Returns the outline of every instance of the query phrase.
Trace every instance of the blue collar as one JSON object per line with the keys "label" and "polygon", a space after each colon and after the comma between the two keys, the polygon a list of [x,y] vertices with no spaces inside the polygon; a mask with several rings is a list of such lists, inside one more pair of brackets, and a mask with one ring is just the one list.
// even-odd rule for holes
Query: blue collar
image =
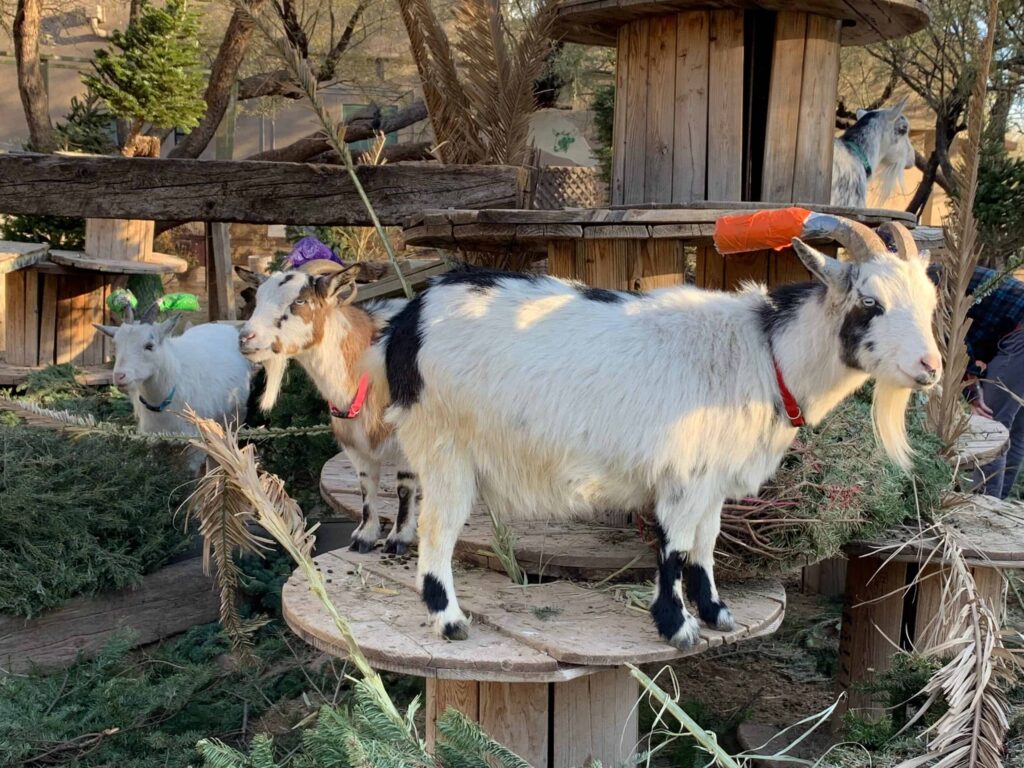
{"label": "blue collar", "polygon": [[860,145],[852,141],[845,139],[841,139],[842,143],[859,159],[868,177],[872,176],[872,167],[866,153]]}
{"label": "blue collar", "polygon": [[174,398],[176,390],[176,384],[175,384],[166,398],[158,405],[153,405],[148,402],[139,393],[139,399],[142,405],[150,411],[158,413],[163,412],[170,405]]}

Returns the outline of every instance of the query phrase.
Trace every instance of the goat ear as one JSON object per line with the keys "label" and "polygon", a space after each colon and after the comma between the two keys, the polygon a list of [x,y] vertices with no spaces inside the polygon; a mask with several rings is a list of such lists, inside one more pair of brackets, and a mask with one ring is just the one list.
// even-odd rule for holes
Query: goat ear
{"label": "goat ear", "polygon": [[242,281],[248,285],[256,288],[268,279],[268,275],[256,272],[240,266],[235,266],[235,272]]}
{"label": "goat ear", "polygon": [[93,323],[93,327],[105,335],[111,338],[115,336],[117,328],[116,326],[112,326]]}
{"label": "goat ear", "polygon": [[859,122],[864,116],[868,114],[868,111],[862,108],[858,108],[856,111],[856,118]]}
{"label": "goat ear", "polygon": [[158,339],[162,340],[169,336],[176,326],[182,315],[178,313],[161,322],[154,325]]}
{"label": "goat ear", "polygon": [[823,283],[832,288],[845,290],[847,285],[846,275],[848,267],[841,262],[807,245],[798,238],[794,238],[791,243],[797,255],[808,270]]}
{"label": "goat ear", "polygon": [[903,113],[906,106],[908,102],[908,97],[904,96],[892,107],[891,107],[889,111],[892,115],[894,117],[898,116]]}

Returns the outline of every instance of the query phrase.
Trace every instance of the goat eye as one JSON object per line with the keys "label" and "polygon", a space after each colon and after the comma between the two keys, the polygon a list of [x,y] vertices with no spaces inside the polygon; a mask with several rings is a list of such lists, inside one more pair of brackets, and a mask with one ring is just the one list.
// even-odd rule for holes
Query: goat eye
{"label": "goat eye", "polygon": [[877,303],[876,299],[870,297],[864,296],[861,300],[862,305],[866,308],[872,308],[876,307]]}
{"label": "goat eye", "polygon": [[154,349],[154,344],[152,342],[145,344],[144,349],[147,351],[153,351]]}
{"label": "goat eye", "polygon": [[292,304],[298,306],[306,304],[306,300],[300,299],[296,299]]}

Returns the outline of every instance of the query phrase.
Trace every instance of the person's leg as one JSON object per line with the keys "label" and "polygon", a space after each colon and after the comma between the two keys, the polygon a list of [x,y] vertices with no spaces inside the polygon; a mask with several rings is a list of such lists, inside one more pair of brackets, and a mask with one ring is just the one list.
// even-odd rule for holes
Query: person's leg
{"label": "person's leg", "polygon": [[[1017,398],[1024,395],[1024,331],[1016,331],[1000,343],[998,353],[990,362],[981,385],[985,402],[992,411],[995,419],[1010,431],[1010,444],[1006,454],[982,468],[981,472],[986,479],[980,492],[1002,498],[1009,493],[1024,456],[1024,419],[1019,418],[1021,414],[1021,405]],[[1022,422],[1015,430],[1016,421]]]}

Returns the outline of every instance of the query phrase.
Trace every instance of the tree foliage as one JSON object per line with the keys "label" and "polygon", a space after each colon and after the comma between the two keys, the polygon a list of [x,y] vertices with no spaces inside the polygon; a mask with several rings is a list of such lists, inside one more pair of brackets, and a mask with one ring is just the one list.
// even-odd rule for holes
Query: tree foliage
{"label": "tree foliage", "polygon": [[104,101],[113,115],[130,121],[131,127],[126,146],[130,146],[147,123],[158,128],[191,128],[196,126],[205,109],[202,94],[206,79],[200,68],[199,15],[188,7],[187,0],[171,0],[161,9],[147,3],[142,6],[139,16],[125,31],[115,31],[110,38],[115,51],[98,49],[93,65],[94,73],[82,77],[88,88]]}

